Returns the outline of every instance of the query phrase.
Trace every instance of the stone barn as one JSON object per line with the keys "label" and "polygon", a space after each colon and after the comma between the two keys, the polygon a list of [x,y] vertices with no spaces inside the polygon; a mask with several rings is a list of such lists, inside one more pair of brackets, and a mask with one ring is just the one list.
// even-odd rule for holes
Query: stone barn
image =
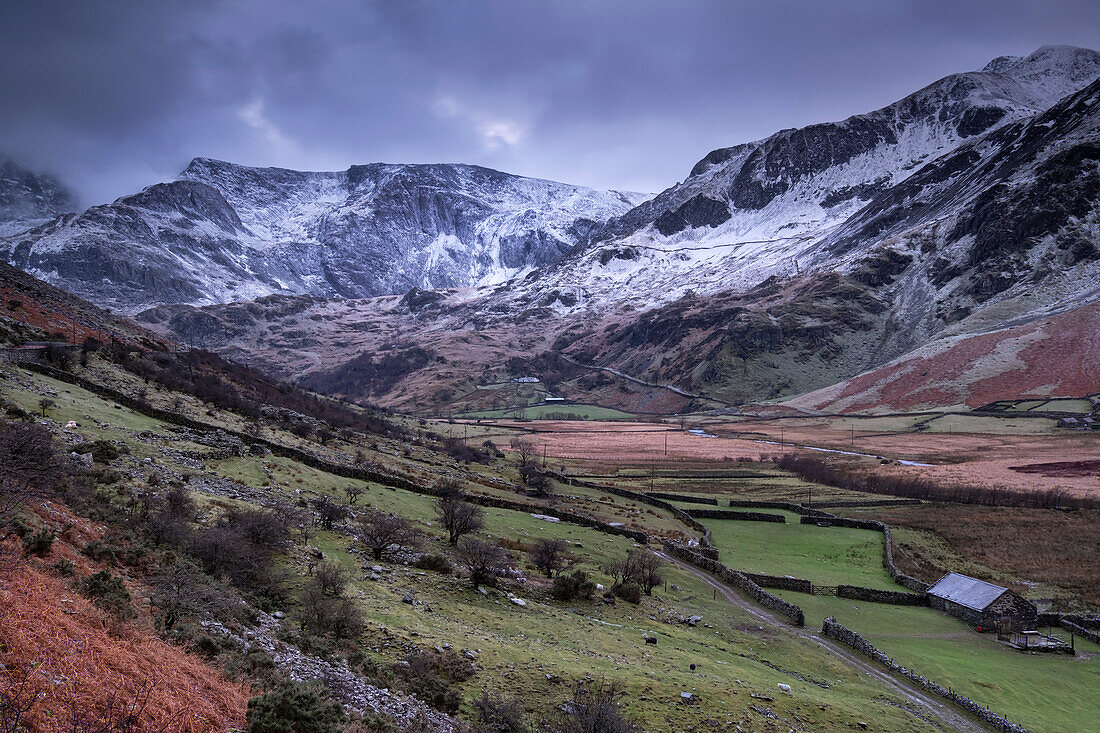
{"label": "stone barn", "polygon": [[993,631],[999,628],[1006,628],[1013,631],[1023,631],[1037,628],[1038,614],[1034,605],[1009,589],[957,573],[951,572],[942,578],[927,591],[930,606],[951,614],[985,631]]}

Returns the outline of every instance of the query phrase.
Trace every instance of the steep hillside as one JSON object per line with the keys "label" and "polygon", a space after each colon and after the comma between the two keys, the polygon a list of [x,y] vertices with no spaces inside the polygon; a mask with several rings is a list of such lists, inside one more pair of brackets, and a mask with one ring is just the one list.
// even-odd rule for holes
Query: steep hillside
{"label": "steep hillside", "polygon": [[956,405],[977,407],[1001,400],[1032,397],[1081,396],[1100,391],[1100,305],[1094,304],[1031,323],[973,336],[957,336],[936,340],[883,366],[831,386],[784,402],[791,407],[829,412],[902,411]]}
{"label": "steep hillside", "polygon": [[362,297],[404,292],[412,287],[456,287],[504,281],[513,275],[553,262],[602,221],[625,211],[644,197],[521,177],[468,165],[365,165],[334,173],[309,173],[280,169],[261,169],[196,158],[174,182],[157,184],[105,206],[96,206],[75,217],[58,219],[0,242],[0,251],[8,261],[50,282],[126,313],[165,303],[211,303],[245,300],[275,293]]}
{"label": "steep hillside", "polygon": [[52,337],[73,344],[80,344],[90,338],[103,342],[114,341],[144,345],[148,348],[163,349],[168,346],[160,337],[126,319],[119,317],[80,298],[41,281],[5,263],[0,263],[0,335],[7,341],[20,342],[16,334],[24,331],[30,340],[45,337]]}

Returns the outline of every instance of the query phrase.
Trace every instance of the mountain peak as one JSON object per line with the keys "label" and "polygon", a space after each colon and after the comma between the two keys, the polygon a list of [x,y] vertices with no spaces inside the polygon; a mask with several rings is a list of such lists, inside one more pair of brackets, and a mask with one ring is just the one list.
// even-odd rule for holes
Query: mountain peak
{"label": "mountain peak", "polygon": [[76,197],[68,188],[51,175],[29,170],[8,157],[0,154],[0,236],[8,236],[31,228],[63,214],[75,211],[77,207]]}

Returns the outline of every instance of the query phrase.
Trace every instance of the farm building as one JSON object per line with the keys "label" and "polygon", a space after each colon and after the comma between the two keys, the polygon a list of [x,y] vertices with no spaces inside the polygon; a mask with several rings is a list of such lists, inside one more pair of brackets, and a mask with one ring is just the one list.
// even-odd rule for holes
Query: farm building
{"label": "farm building", "polygon": [[1037,610],[1033,604],[1010,590],[975,578],[952,572],[942,578],[927,591],[929,605],[959,618],[983,630],[994,630],[1001,626],[1011,630],[1018,631],[1037,628]]}

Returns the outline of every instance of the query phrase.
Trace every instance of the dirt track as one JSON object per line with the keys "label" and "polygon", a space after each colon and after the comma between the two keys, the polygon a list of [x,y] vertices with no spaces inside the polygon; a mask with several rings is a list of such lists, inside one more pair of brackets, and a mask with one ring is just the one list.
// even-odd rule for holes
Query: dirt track
{"label": "dirt track", "polygon": [[927,717],[921,716],[925,722],[930,722],[945,730],[967,733],[987,733],[993,729],[970,717],[950,704],[927,693],[906,681],[899,679],[845,647],[808,629],[794,627],[769,611],[744,598],[709,574],[689,564],[673,558],[662,552],[655,551],[661,558],[692,574],[718,591],[728,601],[764,624],[798,636],[822,647],[858,671],[879,681],[909,702],[917,705],[927,712]]}

